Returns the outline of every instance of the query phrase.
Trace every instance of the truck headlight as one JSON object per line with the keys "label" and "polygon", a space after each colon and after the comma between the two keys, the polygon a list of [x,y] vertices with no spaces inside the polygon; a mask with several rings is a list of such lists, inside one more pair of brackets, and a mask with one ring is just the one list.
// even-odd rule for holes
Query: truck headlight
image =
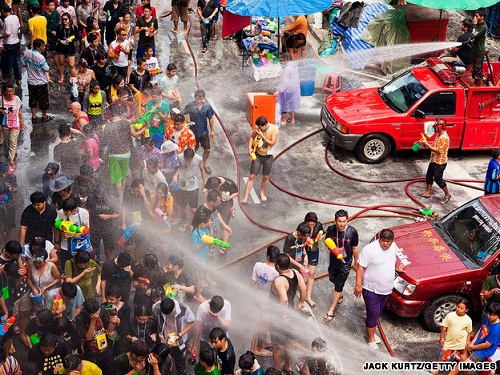
{"label": "truck headlight", "polygon": [[412,295],[416,289],[416,285],[410,283],[406,280],[400,276],[399,275],[395,278],[394,283],[394,289],[400,293],[404,295]]}
{"label": "truck headlight", "polygon": [[342,125],[338,122],[336,122],[335,127],[339,132],[346,134],[348,134],[348,129],[347,127]]}

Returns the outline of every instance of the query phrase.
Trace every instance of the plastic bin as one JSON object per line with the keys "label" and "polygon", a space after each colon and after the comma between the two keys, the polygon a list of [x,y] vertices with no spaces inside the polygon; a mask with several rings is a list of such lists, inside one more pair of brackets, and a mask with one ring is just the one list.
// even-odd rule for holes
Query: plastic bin
{"label": "plastic bin", "polygon": [[263,92],[255,92],[253,93],[247,93],[246,95],[247,99],[246,104],[246,117],[251,127],[255,126],[255,122],[258,117],[264,116],[271,124],[275,117],[276,105],[276,97],[270,94]]}
{"label": "plastic bin", "polygon": [[301,92],[301,96],[312,96],[314,93],[314,88],[317,71],[318,70],[314,67],[307,66],[299,68],[300,88]]}

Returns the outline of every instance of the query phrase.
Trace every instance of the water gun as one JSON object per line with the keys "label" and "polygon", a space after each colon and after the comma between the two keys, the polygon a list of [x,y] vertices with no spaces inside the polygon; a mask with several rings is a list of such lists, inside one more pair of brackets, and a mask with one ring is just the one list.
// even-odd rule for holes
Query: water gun
{"label": "water gun", "polygon": [[[52,307],[52,312],[55,313],[59,308],[60,307],[64,305],[64,303],[62,297],[55,294],[54,294],[53,298]],[[56,315],[57,319],[58,318],[62,316],[62,313]]]}
{"label": "water gun", "polygon": [[158,111],[158,108],[154,108],[149,110],[139,117],[136,124],[134,125],[136,129],[136,130],[140,130],[143,126],[143,125],[147,123],[147,124],[151,123],[153,118],[157,115]]}
{"label": "water gun", "polygon": [[162,73],[162,69],[159,67],[155,68],[152,68],[148,69],[148,72],[151,74],[156,75]]}
{"label": "water gun", "polygon": [[424,134],[422,132],[421,136],[421,140],[423,141],[426,141],[426,138]]}
{"label": "water gun", "polygon": [[56,228],[62,231],[66,234],[71,235],[84,234],[88,234],[89,230],[86,226],[82,225],[77,225],[69,221],[65,220],[57,220],[54,225]]}
{"label": "water gun", "polygon": [[251,159],[254,161],[257,159],[255,151],[252,151],[250,154]]}
{"label": "water gun", "polygon": [[4,323],[0,323],[0,337],[4,336],[6,332],[10,331],[9,330],[13,325],[16,321],[16,317],[14,316],[10,316],[8,320]]}
{"label": "water gun", "polygon": [[150,285],[150,280],[144,277],[140,277],[136,280],[138,280],[138,282],[148,285]]}
{"label": "water gun", "polygon": [[173,299],[175,298],[175,294],[170,284],[167,284],[167,286],[165,292],[166,297]]}
{"label": "water gun", "polygon": [[152,36],[154,32],[154,28],[152,27],[151,26],[148,30],[149,36]]}
{"label": "water gun", "polygon": [[326,238],[324,242],[325,242],[325,244],[331,252],[335,255],[337,259],[345,263],[343,256],[338,249],[334,241],[330,238]]}
{"label": "water gun", "polygon": [[305,242],[305,246],[310,247],[312,247],[313,246],[315,242],[314,239],[310,238],[312,237],[307,237],[307,238]]}
{"label": "water gun", "polygon": [[315,238],[316,239],[313,241],[318,242],[320,241],[322,236],[323,236],[324,232],[323,230],[320,230]]}
{"label": "water gun", "polygon": [[217,246],[224,248],[229,248],[230,246],[230,244],[221,240],[208,235],[202,235],[201,239],[205,244]]}
{"label": "water gun", "polygon": [[0,194],[0,205],[2,205],[6,203],[7,200],[8,202],[8,195],[6,194]]}
{"label": "water gun", "polygon": [[118,241],[118,245],[122,246],[123,245],[126,243],[137,230],[138,228],[138,226],[133,224],[129,224],[125,229],[122,235],[119,239]]}
{"label": "water gun", "polygon": [[160,221],[162,221],[164,225],[168,228],[172,227],[171,226],[167,219],[166,221],[165,218],[169,216],[163,212],[160,208],[156,208],[154,212],[156,214]]}
{"label": "water gun", "polygon": [[117,58],[120,54],[121,48],[121,44],[119,44],[115,47],[114,52],[117,56]]}
{"label": "water gun", "polygon": [[109,10],[106,11],[106,12],[108,19],[108,21],[111,21],[111,14]]}

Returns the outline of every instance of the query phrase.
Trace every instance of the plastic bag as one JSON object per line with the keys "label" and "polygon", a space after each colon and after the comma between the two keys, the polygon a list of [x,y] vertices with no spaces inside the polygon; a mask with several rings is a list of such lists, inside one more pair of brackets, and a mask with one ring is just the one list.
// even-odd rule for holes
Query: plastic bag
{"label": "plastic bag", "polygon": [[321,57],[324,57],[329,56],[335,53],[338,47],[339,42],[338,37],[334,36],[330,31],[324,38],[321,42],[318,48],[318,52]]}

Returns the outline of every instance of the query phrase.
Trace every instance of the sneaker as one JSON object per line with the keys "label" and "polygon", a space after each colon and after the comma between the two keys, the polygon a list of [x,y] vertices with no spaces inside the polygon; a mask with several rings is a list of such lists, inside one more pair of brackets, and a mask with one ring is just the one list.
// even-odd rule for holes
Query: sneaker
{"label": "sneaker", "polygon": [[368,345],[369,349],[373,351],[379,350],[378,346],[376,342],[369,342]]}
{"label": "sneaker", "polygon": [[374,334],[374,337],[375,341],[373,341],[377,344],[380,344],[382,342],[380,338],[377,334]]}

